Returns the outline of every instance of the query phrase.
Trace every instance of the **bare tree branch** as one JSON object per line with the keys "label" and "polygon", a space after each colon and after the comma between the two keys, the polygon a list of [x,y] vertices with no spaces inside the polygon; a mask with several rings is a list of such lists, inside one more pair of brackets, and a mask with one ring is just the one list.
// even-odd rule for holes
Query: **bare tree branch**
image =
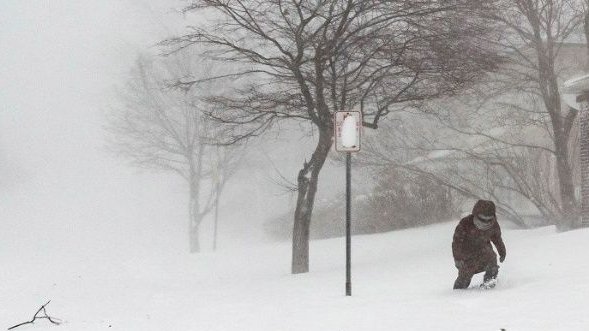
{"label": "bare tree branch", "polygon": [[[46,307],[51,301],[48,301],[48,302],[41,306],[33,316],[31,320],[15,325],[7,329],[11,330],[27,324],[33,324],[36,320],[41,319],[46,319],[53,324],[58,325],[59,325],[61,321],[57,318],[51,317],[47,314]],[[42,311],[43,315],[39,316],[39,315]]]}

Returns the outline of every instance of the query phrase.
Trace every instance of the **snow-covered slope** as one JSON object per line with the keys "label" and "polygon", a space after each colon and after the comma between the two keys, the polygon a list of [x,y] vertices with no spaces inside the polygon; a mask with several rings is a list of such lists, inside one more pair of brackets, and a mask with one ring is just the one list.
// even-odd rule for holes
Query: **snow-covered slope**
{"label": "snow-covered slope", "polygon": [[589,253],[587,249],[589,229],[558,234],[553,227],[530,230],[503,229],[508,252],[507,259],[501,267],[497,288],[485,291],[474,288],[481,282],[481,275],[476,275],[469,291],[455,291],[451,289],[455,276],[450,247],[454,222],[422,228],[353,238],[353,297],[344,297],[344,240],[340,238],[312,242],[311,273],[300,275],[289,275],[290,251],[287,243],[195,255],[179,255],[172,249],[156,258],[149,256],[90,256],[86,259],[42,256],[34,260],[21,260],[18,255],[1,254],[3,263],[1,283],[0,327],[7,327],[30,319],[39,306],[51,298],[48,313],[65,321],[61,326],[53,326],[44,319],[21,330],[178,330],[501,330],[588,330],[589,316],[586,312],[589,304]]}

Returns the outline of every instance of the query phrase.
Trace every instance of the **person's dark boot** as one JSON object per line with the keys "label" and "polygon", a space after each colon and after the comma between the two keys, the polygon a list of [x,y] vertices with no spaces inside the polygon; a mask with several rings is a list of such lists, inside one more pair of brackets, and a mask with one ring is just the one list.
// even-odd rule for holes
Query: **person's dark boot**
{"label": "person's dark boot", "polygon": [[484,281],[485,283],[492,280],[496,279],[498,274],[499,267],[497,265],[487,266],[484,276]]}
{"label": "person's dark boot", "polygon": [[484,282],[479,286],[480,288],[485,290],[492,289],[497,285],[497,281],[494,277],[493,279],[488,280]]}
{"label": "person's dark boot", "polygon": [[471,277],[463,277],[459,276],[456,280],[453,288],[454,290],[459,289],[467,289],[470,284],[471,280]]}
{"label": "person's dark boot", "polygon": [[499,267],[495,265],[487,267],[484,277],[484,282],[480,286],[480,288],[485,289],[491,289],[495,287],[497,283],[496,279],[498,274]]}

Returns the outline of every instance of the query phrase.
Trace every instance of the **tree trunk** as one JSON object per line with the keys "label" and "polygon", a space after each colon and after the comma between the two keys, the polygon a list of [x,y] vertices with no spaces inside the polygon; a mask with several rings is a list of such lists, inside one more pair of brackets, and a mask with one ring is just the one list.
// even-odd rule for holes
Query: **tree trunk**
{"label": "tree trunk", "polygon": [[309,163],[305,162],[303,167],[299,172],[297,180],[298,184],[298,195],[294,218],[292,250],[292,267],[291,272],[294,274],[301,273],[305,273],[309,271],[309,239],[311,219],[317,188],[319,174],[326,159],[332,144],[332,139],[333,133],[330,127],[320,128],[319,140],[314,152]]}
{"label": "tree trunk", "polygon": [[543,57],[539,51],[540,66],[541,70],[540,75],[540,86],[546,108],[550,115],[554,138],[555,153],[558,176],[561,209],[560,218],[557,222],[558,229],[562,231],[571,229],[576,226],[578,213],[574,187],[574,182],[569,152],[569,142],[573,124],[576,113],[568,109],[565,115],[562,105],[557,76],[554,70],[554,56],[550,51],[548,56]]}
{"label": "tree trunk", "polygon": [[575,195],[573,177],[571,166],[568,159],[568,147],[557,147],[557,168],[559,179],[559,189],[561,200],[561,220],[556,224],[559,230],[564,231],[572,229],[578,226],[578,208]]}
{"label": "tree trunk", "polygon": [[199,144],[196,156],[188,155],[190,161],[189,186],[190,193],[189,200],[189,239],[190,253],[195,253],[200,252],[199,227],[203,216],[200,209],[200,204],[199,200],[200,196],[200,182],[202,171],[202,157],[204,149],[204,144]]}
{"label": "tree trunk", "polygon": [[197,224],[196,226],[192,226],[190,230],[189,235],[190,253],[196,253],[200,252],[199,230],[198,225]]}
{"label": "tree trunk", "polygon": [[199,229],[200,220],[199,219],[199,207],[198,200],[194,197],[192,193],[191,194],[189,205],[189,230],[188,228],[189,236],[189,241],[190,253],[196,253],[200,252]]}
{"label": "tree trunk", "polygon": [[219,204],[220,196],[220,187],[218,178],[216,179],[215,192],[215,204],[214,219],[214,223],[213,244],[213,251],[216,251],[217,247],[218,227]]}
{"label": "tree trunk", "polygon": [[[586,41],[587,51],[588,57],[589,55],[589,1],[586,1],[586,11],[584,19],[584,30]],[[589,68],[589,59],[588,62],[586,64],[586,68]]]}

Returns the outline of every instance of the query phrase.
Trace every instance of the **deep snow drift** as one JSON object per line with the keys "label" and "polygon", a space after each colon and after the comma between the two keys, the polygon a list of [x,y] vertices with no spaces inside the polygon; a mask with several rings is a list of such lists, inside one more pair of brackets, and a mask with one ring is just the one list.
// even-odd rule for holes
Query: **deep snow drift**
{"label": "deep snow drift", "polygon": [[56,256],[27,260],[2,252],[3,269],[1,282],[2,304],[0,315],[1,327],[8,327],[31,318],[37,308],[51,298],[48,313],[65,321],[61,326],[53,326],[43,320],[21,329],[34,330],[203,330],[501,330],[586,330],[589,323],[586,307],[589,303],[589,255],[585,249],[589,236],[589,229],[558,234],[553,227],[527,230],[504,229],[504,238],[508,251],[507,258],[500,270],[498,286],[493,290],[476,289],[483,275],[476,275],[468,291],[455,291],[451,289],[456,273],[452,261],[450,245],[454,222],[428,227],[376,235],[353,237],[353,297],[344,297],[344,238],[314,241],[311,246],[311,273],[300,275],[289,275],[290,249],[287,243],[192,255],[180,255],[171,248],[157,258],[136,256],[132,259],[123,256],[64,259]]}
{"label": "deep snow drift", "polygon": [[[353,238],[353,298],[344,297],[344,239],[314,241],[311,246],[311,272],[303,275],[289,275],[290,244],[260,244],[262,222],[294,200],[277,196],[271,179],[278,176],[268,161],[285,163],[275,167],[288,176],[295,175],[312,150],[306,147],[307,142],[296,141],[296,148],[282,145],[268,151],[260,147],[266,169],[254,163],[255,172],[242,177],[222,198],[221,252],[186,255],[186,192],[181,183],[168,177],[143,173],[139,175],[104,155],[103,112],[113,105],[109,99],[112,86],[123,83],[137,54],[175,31],[160,16],[170,13],[164,0],[29,1],[1,0],[0,9],[0,159],[0,330],[30,319],[39,306],[51,299],[47,312],[65,323],[55,327],[44,319],[16,330],[92,331],[97,330],[145,331],[278,330],[512,330],[588,330],[589,318],[585,312],[589,299],[589,255],[586,251],[589,229],[557,234],[552,227],[529,231],[503,229],[508,255],[500,271],[498,287],[491,291],[471,290],[455,292],[450,289],[456,275],[451,256],[450,243],[455,222],[424,228]],[[329,188],[329,172],[323,170],[320,193],[343,191],[343,181]],[[203,230],[203,247],[210,247],[210,220]],[[176,22],[183,30],[185,22],[172,15]],[[280,139],[290,141],[282,131]],[[342,168],[337,178],[344,179]]]}

